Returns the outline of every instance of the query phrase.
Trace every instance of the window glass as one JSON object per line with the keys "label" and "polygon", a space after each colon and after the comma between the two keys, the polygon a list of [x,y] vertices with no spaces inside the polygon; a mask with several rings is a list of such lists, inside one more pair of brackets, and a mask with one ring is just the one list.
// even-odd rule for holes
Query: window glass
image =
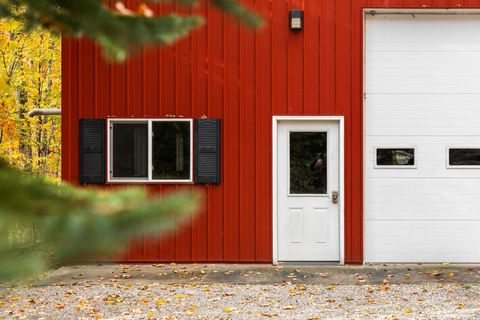
{"label": "window glass", "polygon": [[183,179],[190,179],[190,122],[184,121],[154,121],[152,124],[153,135],[152,148],[152,162],[153,168],[152,177],[156,180]]}
{"label": "window glass", "polygon": [[290,132],[290,194],[327,194],[327,132]]}
{"label": "window glass", "polygon": [[411,167],[415,165],[415,148],[376,148],[376,164],[379,166],[411,166]]}
{"label": "window glass", "polygon": [[113,123],[113,140],[112,144],[113,150],[113,168],[112,176],[120,178],[144,178],[148,177],[148,127],[147,123]]}
{"label": "window glass", "polygon": [[480,166],[480,148],[449,148],[449,165],[454,166]]}

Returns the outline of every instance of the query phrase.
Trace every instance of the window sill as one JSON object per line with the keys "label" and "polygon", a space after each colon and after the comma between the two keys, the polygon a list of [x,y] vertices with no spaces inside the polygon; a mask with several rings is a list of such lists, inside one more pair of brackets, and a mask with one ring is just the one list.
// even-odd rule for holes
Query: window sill
{"label": "window sill", "polygon": [[130,185],[134,184],[143,185],[193,185],[194,183],[193,181],[189,180],[182,180],[174,181],[170,180],[166,181],[157,180],[159,181],[135,180],[116,180],[112,181],[107,181],[106,184],[115,185],[126,185],[126,184]]}

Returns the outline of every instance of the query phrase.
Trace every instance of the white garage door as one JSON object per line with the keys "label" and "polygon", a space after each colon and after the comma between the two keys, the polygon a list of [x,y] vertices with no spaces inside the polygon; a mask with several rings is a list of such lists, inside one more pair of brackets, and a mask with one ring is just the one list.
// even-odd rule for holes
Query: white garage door
{"label": "white garage door", "polygon": [[367,16],[366,24],[365,177],[365,261],[370,262],[480,262],[480,15],[401,15],[377,14]]}

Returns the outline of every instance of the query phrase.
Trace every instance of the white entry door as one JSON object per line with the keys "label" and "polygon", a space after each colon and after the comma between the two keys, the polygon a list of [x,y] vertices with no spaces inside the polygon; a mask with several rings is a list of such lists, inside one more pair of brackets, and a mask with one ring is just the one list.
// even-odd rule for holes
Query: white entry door
{"label": "white entry door", "polygon": [[280,121],[278,125],[277,194],[278,225],[277,229],[278,261],[340,261],[339,234],[339,134],[338,123],[334,122],[292,121]]}

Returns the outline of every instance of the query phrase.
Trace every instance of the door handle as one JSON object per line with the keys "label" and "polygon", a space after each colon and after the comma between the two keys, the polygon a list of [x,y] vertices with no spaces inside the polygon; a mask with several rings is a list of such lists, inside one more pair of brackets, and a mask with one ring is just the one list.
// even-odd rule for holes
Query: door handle
{"label": "door handle", "polygon": [[332,203],[334,204],[338,204],[339,196],[339,192],[337,191],[333,191],[332,194]]}

